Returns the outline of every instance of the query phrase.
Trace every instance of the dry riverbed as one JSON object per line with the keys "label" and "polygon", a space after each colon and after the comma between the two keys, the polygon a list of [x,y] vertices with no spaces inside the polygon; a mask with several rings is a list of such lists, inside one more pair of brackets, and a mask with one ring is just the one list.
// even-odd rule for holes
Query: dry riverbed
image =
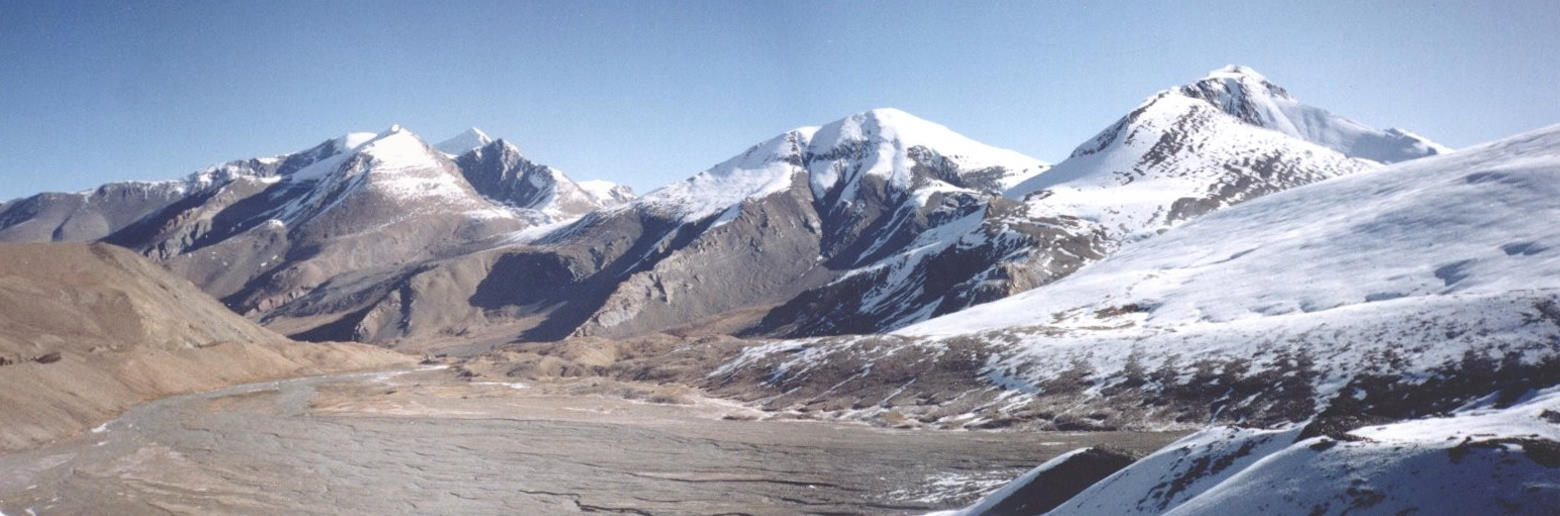
{"label": "dry riverbed", "polygon": [[333,375],[252,384],[154,401],[78,438],[0,457],[0,512],[12,516],[27,514],[567,514],[571,513],[666,514],[909,514],[960,506],[1053,456],[1076,447],[1102,444],[1142,453],[1171,441],[1179,434],[986,432],[881,429],[862,425],[766,419],[760,411],[683,392],[664,392],[582,380],[534,385],[465,381],[449,370]]}

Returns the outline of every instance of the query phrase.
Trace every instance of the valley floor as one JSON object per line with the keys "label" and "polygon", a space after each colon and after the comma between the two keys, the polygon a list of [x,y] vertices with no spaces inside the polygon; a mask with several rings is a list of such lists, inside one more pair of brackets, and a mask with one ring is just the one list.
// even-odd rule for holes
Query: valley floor
{"label": "valley floor", "polygon": [[331,375],[251,384],[153,401],[75,439],[0,457],[0,512],[7,514],[165,514],[169,513],[318,514],[438,514],[471,513],[547,514],[589,512],[632,514],[909,514],[962,506],[1049,458],[1080,446],[1104,445],[1144,454],[1174,440],[1180,434],[1124,433],[991,432],[900,430],[808,421],[757,420],[761,413],[722,401],[686,395],[654,403],[558,386],[465,381],[449,368]]}

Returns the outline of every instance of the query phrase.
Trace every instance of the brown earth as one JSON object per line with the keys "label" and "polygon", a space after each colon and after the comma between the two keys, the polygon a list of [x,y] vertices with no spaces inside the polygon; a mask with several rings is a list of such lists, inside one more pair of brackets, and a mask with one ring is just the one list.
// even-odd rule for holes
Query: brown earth
{"label": "brown earth", "polygon": [[348,370],[388,368],[411,365],[413,357],[357,343],[295,343],[229,311],[190,283],[128,250],[105,244],[48,243],[0,245],[0,430],[0,450],[22,449],[66,437],[106,421],[138,403],[172,394],[202,391],[256,380]]}

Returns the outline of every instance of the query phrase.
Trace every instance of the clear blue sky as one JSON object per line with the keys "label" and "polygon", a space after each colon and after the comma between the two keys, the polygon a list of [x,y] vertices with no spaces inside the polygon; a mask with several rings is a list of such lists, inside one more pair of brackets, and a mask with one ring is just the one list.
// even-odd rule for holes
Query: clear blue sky
{"label": "clear blue sky", "polygon": [[534,160],[556,166],[577,179],[606,178],[629,184],[642,192],[696,172],[791,127],[821,124],[868,108],[893,106],[948,126],[975,139],[1054,162],[1157,90],[1193,80],[1228,62],[1251,65],[1301,99],[1372,125],[1408,128],[1451,146],[1464,146],[1560,121],[1560,6],[1551,0],[1524,2],[1108,2],[1092,7],[1061,6],[1061,2],[526,2],[163,1],[105,2],[0,0],[0,200],[44,190],[78,190],[111,180],[175,178],[220,161],[301,150],[338,134],[403,124],[434,142],[472,125],[515,142]]}

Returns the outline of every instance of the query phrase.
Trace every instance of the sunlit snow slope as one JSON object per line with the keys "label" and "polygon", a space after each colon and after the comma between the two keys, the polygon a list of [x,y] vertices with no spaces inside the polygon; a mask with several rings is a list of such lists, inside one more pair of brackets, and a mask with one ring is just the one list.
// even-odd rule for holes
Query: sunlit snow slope
{"label": "sunlit snow slope", "polygon": [[[1540,293],[1560,287],[1560,226],[1551,223],[1560,213],[1560,125],[1442,157],[1429,158],[1283,192],[1209,215],[1156,238],[1143,241],[1050,286],[906,328],[902,334],[937,335],[1036,325],[1068,327],[1135,326],[1147,330],[1285,317],[1326,317],[1335,309],[1372,305],[1393,306],[1521,292]],[[1101,312],[1104,308],[1129,306],[1133,309]]]}

